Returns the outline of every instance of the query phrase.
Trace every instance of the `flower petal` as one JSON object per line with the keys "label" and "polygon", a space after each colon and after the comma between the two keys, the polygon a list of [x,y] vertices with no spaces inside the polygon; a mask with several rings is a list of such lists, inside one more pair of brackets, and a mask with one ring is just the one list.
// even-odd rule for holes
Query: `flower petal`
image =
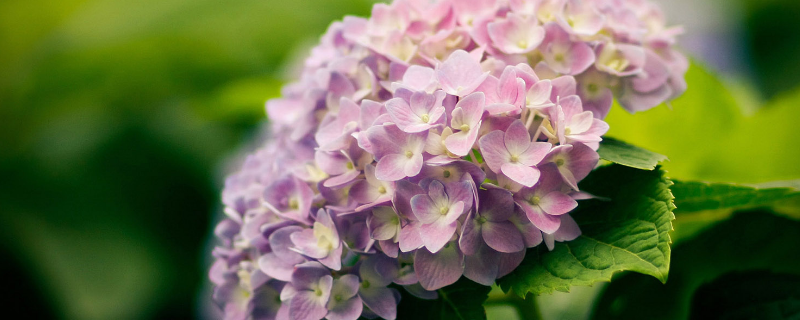
{"label": "flower petal", "polygon": [[504,144],[504,132],[497,130],[484,135],[479,141],[480,150],[485,162],[493,172],[500,173],[502,165],[510,158],[510,155]]}
{"label": "flower petal", "polygon": [[457,226],[457,222],[447,223],[442,218],[432,223],[420,225],[419,230],[420,235],[425,246],[430,252],[435,253],[444,247],[448,243],[455,233]]}
{"label": "flower petal", "polygon": [[489,247],[500,252],[509,253],[517,252],[523,250],[525,247],[522,236],[518,229],[511,222],[501,222],[497,223],[493,222],[487,222],[482,225],[481,232],[484,240]]}
{"label": "flower petal", "polygon": [[569,212],[576,208],[578,204],[573,198],[559,191],[552,191],[540,199],[539,205],[547,214],[554,215],[561,215]]}
{"label": "flower petal", "polygon": [[435,290],[454,283],[461,277],[464,267],[464,256],[458,249],[456,245],[451,245],[435,254],[423,249],[416,251],[414,258],[414,268],[421,285],[427,290]]}
{"label": "flower petal", "polygon": [[528,166],[518,163],[504,163],[501,168],[501,172],[514,181],[528,187],[532,187],[538,181],[540,176],[540,172],[537,168]]}

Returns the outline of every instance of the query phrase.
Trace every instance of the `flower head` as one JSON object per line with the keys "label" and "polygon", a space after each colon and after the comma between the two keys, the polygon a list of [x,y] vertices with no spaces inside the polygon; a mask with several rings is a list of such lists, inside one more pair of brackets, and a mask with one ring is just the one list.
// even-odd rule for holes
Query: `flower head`
{"label": "flower head", "polygon": [[599,164],[598,147],[609,127],[603,120],[615,100],[629,112],[644,111],[679,95],[685,90],[686,58],[673,49],[678,29],[666,27],[659,9],[646,0],[510,0],[504,1],[396,0],[390,4],[375,4],[371,18],[348,17],[331,25],[305,63],[301,78],[283,88],[282,97],[266,103],[272,129],[263,147],[248,157],[241,170],[226,179],[222,196],[226,215],[213,231],[221,241],[213,253],[215,261],[208,276],[216,287],[214,297],[228,319],[318,319],[397,318],[398,288],[423,299],[437,298],[436,290],[456,282],[462,276],[487,286],[519,266],[528,249],[543,244],[552,251],[556,243],[580,237],[580,226],[570,214],[586,196],[578,192],[580,182]]}

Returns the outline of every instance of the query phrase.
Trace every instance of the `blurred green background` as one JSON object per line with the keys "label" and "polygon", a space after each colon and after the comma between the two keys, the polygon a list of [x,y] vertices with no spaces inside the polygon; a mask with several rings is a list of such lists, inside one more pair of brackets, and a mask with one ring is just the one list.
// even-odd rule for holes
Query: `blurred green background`
{"label": "blurred green background", "polygon": [[[209,235],[217,218],[222,178],[237,164],[237,155],[253,145],[264,123],[264,102],[275,95],[296,64],[331,22],[347,14],[367,16],[373,0],[292,0],[140,0],[0,0],[0,262],[0,270],[10,279],[0,304],[29,318],[102,319],[175,319],[204,317],[210,295],[204,282],[210,249]],[[800,94],[795,89],[800,83],[800,20],[800,3],[793,0],[662,1],[670,20],[688,27],[683,44],[699,63],[723,76],[720,83],[703,68],[690,71],[690,92],[683,99],[633,118],[616,110],[610,117],[613,135],[665,154],[673,160],[667,167],[675,177],[716,181],[759,182],[800,178],[797,143]],[[730,92],[730,97],[703,95],[710,90]]]}

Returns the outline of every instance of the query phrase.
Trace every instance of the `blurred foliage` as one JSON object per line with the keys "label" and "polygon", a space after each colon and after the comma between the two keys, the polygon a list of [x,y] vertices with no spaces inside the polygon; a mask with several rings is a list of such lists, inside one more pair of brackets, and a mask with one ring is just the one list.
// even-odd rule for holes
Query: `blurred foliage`
{"label": "blurred foliage", "polygon": [[668,105],[662,105],[651,110],[633,115],[615,105],[607,119],[610,126],[609,137],[624,137],[625,142],[668,156],[670,161],[663,163],[670,177],[685,180],[698,180],[724,182],[754,183],[800,178],[800,166],[795,165],[800,155],[800,148],[796,147],[800,129],[795,125],[796,119],[800,118],[800,90],[785,94],[769,103],[750,116],[743,115],[742,108],[726,86],[710,71],[694,63],[686,76],[691,89]]}
{"label": "blurred foliage", "polygon": [[20,275],[11,284],[10,292],[19,292],[18,299],[4,300],[8,310],[34,310],[40,316],[82,319],[195,318],[197,293],[205,277],[204,261],[210,253],[204,245],[212,227],[211,215],[218,207],[222,170],[218,164],[252,136],[264,119],[263,101],[277,93],[289,50],[304,41],[315,41],[330,23],[346,14],[368,15],[370,0],[342,2],[311,0],[283,2],[265,1],[157,0],[132,1],[106,0],[8,0],[0,2],[0,174],[0,231],[3,269]]}
{"label": "blurred foliage", "polygon": [[750,319],[800,319],[800,276],[787,274],[779,274],[761,270],[728,274],[702,286],[694,293],[691,308],[690,319],[715,319],[741,320]]}
{"label": "blurred foliage", "polygon": [[800,2],[793,0],[741,0],[744,4],[744,29],[747,50],[751,56],[751,67],[756,78],[754,82],[762,93],[768,98],[773,98],[785,92],[790,91],[800,84],[800,77],[795,76],[800,72],[800,59],[796,59],[800,52],[800,33],[798,33],[798,16],[800,16]]}
{"label": "blurred foliage", "polygon": [[432,300],[424,300],[410,294],[404,289],[398,289],[402,296],[397,311],[397,319],[434,320],[486,320],[487,316],[486,311],[483,306],[490,292],[491,288],[477,283],[462,276],[457,282],[437,290],[438,299]]}

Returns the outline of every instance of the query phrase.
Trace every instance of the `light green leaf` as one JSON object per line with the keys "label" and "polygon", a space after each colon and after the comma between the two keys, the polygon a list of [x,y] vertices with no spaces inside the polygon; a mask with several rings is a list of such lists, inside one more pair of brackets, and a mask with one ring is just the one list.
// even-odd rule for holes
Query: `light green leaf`
{"label": "light green leaf", "polygon": [[668,105],[663,105],[645,112],[630,114],[617,106],[613,107],[606,121],[610,124],[609,136],[617,137],[633,145],[669,156],[670,161],[662,165],[670,172],[671,177],[676,179],[752,183],[780,180],[800,179],[800,167],[795,164],[800,155],[800,148],[794,147],[800,134],[800,126],[796,126],[796,119],[800,118],[800,90],[769,103],[752,115],[745,115],[729,89],[712,73],[697,64],[692,64],[686,76],[689,91]]}
{"label": "light green leaf", "polygon": [[580,185],[582,190],[611,200],[591,200],[583,202],[572,214],[584,233],[574,241],[557,243],[553,251],[548,251],[544,244],[529,250],[523,262],[514,272],[499,280],[500,287],[507,291],[512,290],[521,297],[530,292],[537,295],[557,291],[568,291],[571,286],[581,285],[586,286],[601,281],[609,281],[614,273],[626,270],[634,271],[652,276],[664,283],[667,279],[670,262],[670,232],[672,228],[673,197],[669,189],[672,182],[666,178],[662,170],[645,171],[619,165],[611,165],[594,170]]}
{"label": "light green leaf", "polygon": [[462,276],[460,280],[453,284],[437,290],[439,297],[435,300],[423,300],[410,295],[401,289],[403,296],[398,307],[398,319],[433,320],[447,320],[451,319],[466,320],[474,320],[486,319],[486,312],[482,304],[487,300],[491,287],[482,285],[474,282]]}
{"label": "light green leaf", "polygon": [[666,156],[637,147],[613,138],[605,137],[600,144],[600,147],[597,151],[602,159],[623,165],[635,168],[647,170],[653,170],[661,162],[668,159]]}
{"label": "light green leaf", "polygon": [[632,273],[621,276],[608,285],[598,301],[594,314],[594,319],[687,319],[693,292],[700,286],[728,272],[750,270],[766,270],[781,273],[800,275],[800,246],[794,245],[800,242],[800,222],[777,216],[769,212],[758,211],[736,213],[732,218],[715,225],[705,232],[692,239],[676,245],[670,270],[670,281],[664,285],[647,277]]}

